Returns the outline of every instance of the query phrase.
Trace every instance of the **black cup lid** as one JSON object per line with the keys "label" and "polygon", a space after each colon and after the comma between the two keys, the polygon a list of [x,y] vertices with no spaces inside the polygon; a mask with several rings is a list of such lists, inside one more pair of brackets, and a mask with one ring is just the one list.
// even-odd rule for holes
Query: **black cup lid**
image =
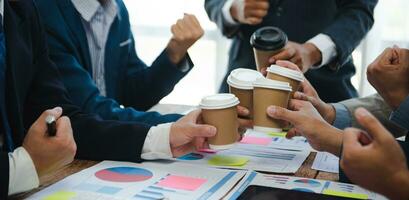
{"label": "black cup lid", "polygon": [[286,34],[280,29],[276,27],[272,27],[268,26],[269,27],[264,27],[259,29],[255,31],[251,37],[250,42],[253,47],[257,49],[268,51],[272,51],[282,49],[287,44],[288,40],[288,38]]}

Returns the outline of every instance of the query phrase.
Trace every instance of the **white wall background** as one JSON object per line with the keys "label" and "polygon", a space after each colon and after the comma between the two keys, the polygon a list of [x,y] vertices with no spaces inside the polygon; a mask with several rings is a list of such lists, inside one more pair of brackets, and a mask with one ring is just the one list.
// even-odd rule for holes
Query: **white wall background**
{"label": "white wall background", "polygon": [[[137,54],[149,65],[161,52],[166,46],[171,36],[170,27],[179,18],[183,17],[183,13],[188,13],[195,14],[198,18],[205,30],[205,36],[189,50],[191,57],[195,64],[195,68],[178,84],[173,92],[160,102],[164,103],[185,104],[194,105],[198,103],[203,96],[216,93],[225,72],[228,58],[229,41],[223,37],[212,22],[210,22],[204,9],[204,0],[151,0],[147,1],[131,0],[124,0],[128,8],[136,42]],[[357,74],[353,79],[353,83],[359,91],[361,95],[365,96],[375,92],[365,78],[366,66],[370,63],[382,52],[384,48],[397,44],[402,47],[409,47],[409,0],[380,0],[375,12],[375,26],[362,43],[353,54],[357,68]]]}

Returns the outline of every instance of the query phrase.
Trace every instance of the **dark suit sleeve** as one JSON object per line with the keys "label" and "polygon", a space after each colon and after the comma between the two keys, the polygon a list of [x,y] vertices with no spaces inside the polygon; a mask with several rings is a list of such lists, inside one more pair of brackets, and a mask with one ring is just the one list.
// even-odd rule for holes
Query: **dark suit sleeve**
{"label": "dark suit sleeve", "polygon": [[408,166],[409,164],[409,141],[398,141],[398,142],[402,149],[405,155]]}
{"label": "dark suit sleeve", "polygon": [[374,23],[374,9],[378,1],[379,0],[337,0],[338,12],[335,18],[333,23],[324,30],[323,33],[331,37],[334,42],[335,43],[338,55],[331,65],[332,68],[337,69],[345,64],[349,60],[352,53],[372,27]]}
{"label": "dark suit sleeve", "polygon": [[9,186],[9,158],[7,153],[3,152],[1,152],[0,155],[0,199],[7,199]]}
{"label": "dark suit sleeve", "polygon": [[213,21],[222,32],[222,34],[229,38],[233,37],[238,33],[240,28],[240,24],[231,26],[227,24],[225,19],[223,15],[222,9],[226,1],[227,0],[205,0],[205,9],[211,21]]}
{"label": "dark suit sleeve", "polygon": [[189,67],[188,71],[182,72],[179,68],[179,66],[172,63],[169,58],[165,49],[150,66],[149,68],[137,55],[135,48],[135,41],[132,33],[130,27],[128,13],[126,13],[123,20],[127,20],[127,26],[125,31],[129,32],[129,38],[131,38],[131,43],[128,47],[128,64],[126,72],[126,78],[124,86],[124,94],[122,94],[125,100],[123,104],[142,110],[146,110],[157,104],[161,99],[169,94],[173,90],[175,85],[189,72],[193,65],[188,55],[186,57],[182,62],[186,62]]}
{"label": "dark suit sleeve", "polygon": [[72,105],[70,98],[62,82],[58,71],[54,64],[49,59],[45,33],[38,17],[37,12],[31,18],[33,22],[32,25],[32,39],[34,52],[36,73],[33,78],[26,101],[24,113],[25,117],[25,127],[28,128],[39,116],[44,111],[60,105],[64,111],[64,115],[70,117],[77,146],[77,158],[95,160],[100,160],[107,159],[111,160],[132,161],[136,162],[141,161],[141,152],[145,138],[150,126],[142,123],[127,123],[112,121],[104,121],[95,116],[82,114],[78,107]]}
{"label": "dark suit sleeve", "polygon": [[[62,74],[62,80],[71,97],[74,104],[80,106],[85,113],[97,114],[102,118],[106,120],[134,121],[146,123],[152,125],[156,125],[162,123],[173,122],[180,118],[180,115],[170,114],[172,115],[161,115],[156,112],[144,112],[138,111],[131,107],[121,108],[120,104],[113,99],[101,95],[91,76],[89,74],[78,61],[70,52],[74,52],[73,48],[71,43],[67,41],[68,36],[64,37],[66,29],[60,27],[54,27],[54,24],[46,24],[47,28],[47,40],[51,52],[50,57],[56,64],[60,73]],[[141,92],[139,97],[145,96]]]}

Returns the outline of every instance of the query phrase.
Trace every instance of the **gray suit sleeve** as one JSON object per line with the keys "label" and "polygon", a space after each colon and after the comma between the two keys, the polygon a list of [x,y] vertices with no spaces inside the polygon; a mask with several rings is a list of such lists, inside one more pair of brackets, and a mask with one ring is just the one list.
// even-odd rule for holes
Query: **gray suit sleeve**
{"label": "gray suit sleeve", "polygon": [[239,31],[240,25],[228,25],[223,15],[223,11],[222,10],[226,0],[205,0],[205,9],[210,19],[210,20],[214,22],[222,32],[223,35],[229,38],[231,38],[235,36]]}
{"label": "gray suit sleeve", "polygon": [[339,102],[346,107],[350,114],[351,118],[352,127],[362,128],[357,122],[354,116],[354,112],[357,108],[362,107],[366,109],[374,115],[390,132],[392,132],[395,137],[399,137],[405,135],[406,135],[407,131],[390,120],[389,118],[392,113],[392,109],[390,108],[379,94],[375,94],[367,97],[350,99],[345,101]]}

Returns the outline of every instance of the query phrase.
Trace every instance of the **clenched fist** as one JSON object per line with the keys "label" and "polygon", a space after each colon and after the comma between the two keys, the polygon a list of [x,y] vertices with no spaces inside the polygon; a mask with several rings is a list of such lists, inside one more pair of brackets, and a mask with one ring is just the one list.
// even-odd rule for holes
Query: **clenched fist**
{"label": "clenched fist", "polygon": [[236,20],[241,23],[245,24],[256,25],[261,23],[264,17],[268,14],[269,4],[269,0],[235,0],[232,5],[230,9],[231,16]]}
{"label": "clenched fist", "polygon": [[[74,140],[70,120],[66,117],[62,117],[62,109],[58,107],[51,110],[46,110],[31,127],[23,142],[23,146],[29,154],[34,164],[41,183],[54,175],[57,171],[59,169],[72,162],[76,153],[76,144]],[[56,136],[50,137],[46,135],[47,127],[45,122],[45,118],[50,115],[55,117],[57,119],[56,124],[56,130],[57,128]]]}
{"label": "clenched fist", "polygon": [[173,35],[167,47],[167,52],[170,59],[172,63],[177,64],[184,58],[186,54],[188,49],[198,40],[203,36],[204,32],[199,22],[195,16],[189,14],[185,14],[183,18],[178,20],[176,24],[172,25],[171,30]]}

